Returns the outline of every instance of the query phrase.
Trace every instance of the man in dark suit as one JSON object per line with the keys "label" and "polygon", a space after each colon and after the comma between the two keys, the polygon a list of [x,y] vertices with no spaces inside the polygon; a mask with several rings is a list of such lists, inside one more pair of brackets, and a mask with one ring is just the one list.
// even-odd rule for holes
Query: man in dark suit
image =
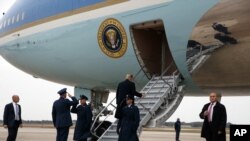
{"label": "man in dark suit", "polygon": [[80,105],[74,105],[71,110],[72,113],[76,113],[77,115],[77,119],[75,127],[74,135],[73,140],[78,141],[87,141],[87,138],[91,135],[90,132],[91,125],[92,121],[92,114],[91,107],[85,103],[89,99],[86,96],[82,95],[80,97]]}
{"label": "man in dark suit", "polygon": [[116,118],[120,119],[122,114],[121,115],[122,108],[126,106],[126,97],[127,95],[131,95],[132,97],[136,96],[138,97],[142,97],[142,94],[136,91],[135,83],[131,81],[133,81],[133,75],[131,74],[127,74],[126,76],[126,80],[122,82],[119,83],[116,94],[116,99],[117,109],[115,115]]}
{"label": "man in dark suit", "polygon": [[206,141],[226,141],[226,132],[225,130],[227,121],[227,117],[226,110],[225,106],[218,101],[217,95],[215,92],[211,92],[213,93],[210,93],[210,103],[205,104],[199,116],[200,116],[201,119],[204,119],[203,125],[201,133],[201,137],[206,138]]}
{"label": "man in dark suit", "polygon": [[174,128],[175,126],[176,137],[176,141],[180,141],[179,138],[180,133],[181,129],[181,123],[179,118],[177,118],[177,121],[175,123]]}
{"label": "man in dark suit", "polygon": [[[69,94],[66,90],[68,90],[65,88],[59,91],[58,92],[59,96],[60,94],[60,98],[54,102],[52,110],[52,115],[53,123],[57,130],[57,134],[56,141],[67,141],[69,130],[70,126],[72,126],[72,121],[70,113],[70,107],[74,105],[77,105],[78,103],[77,99]],[[71,101],[68,99],[66,99],[67,95],[73,100]]]}
{"label": "man in dark suit", "polygon": [[127,106],[125,106],[122,110],[122,119],[119,120],[117,127],[117,132],[119,135],[118,141],[139,141],[137,134],[137,130],[139,126],[140,122],[140,118],[139,111],[138,107],[133,104],[134,98],[133,96],[129,95],[128,95],[126,99]]}
{"label": "man in dark suit", "polygon": [[17,136],[18,128],[21,127],[22,127],[21,109],[21,106],[18,104],[17,104],[19,101],[20,100],[18,95],[13,95],[12,98],[13,102],[6,105],[4,111],[4,116],[3,118],[4,128],[8,128],[8,134],[7,141],[15,141]]}

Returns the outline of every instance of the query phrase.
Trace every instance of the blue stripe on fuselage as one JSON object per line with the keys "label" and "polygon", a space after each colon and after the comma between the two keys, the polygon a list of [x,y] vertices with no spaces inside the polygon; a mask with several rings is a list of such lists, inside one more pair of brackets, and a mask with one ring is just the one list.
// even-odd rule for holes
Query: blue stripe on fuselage
{"label": "blue stripe on fuselage", "polygon": [[18,27],[26,24],[34,22],[38,20],[57,15],[62,13],[67,12],[84,7],[93,5],[102,2],[106,1],[104,0],[17,0],[11,8],[3,17],[0,21],[0,36],[5,33]]}

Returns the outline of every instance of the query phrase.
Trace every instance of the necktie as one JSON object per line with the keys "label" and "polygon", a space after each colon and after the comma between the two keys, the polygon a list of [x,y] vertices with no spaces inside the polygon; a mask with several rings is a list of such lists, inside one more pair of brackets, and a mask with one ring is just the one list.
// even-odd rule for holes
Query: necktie
{"label": "necktie", "polygon": [[16,116],[15,114],[15,120],[19,120],[19,106],[16,104],[15,103],[16,109],[16,114],[15,112]]}
{"label": "necktie", "polygon": [[211,103],[208,109],[208,121],[211,122],[212,120],[212,111],[213,103]]}

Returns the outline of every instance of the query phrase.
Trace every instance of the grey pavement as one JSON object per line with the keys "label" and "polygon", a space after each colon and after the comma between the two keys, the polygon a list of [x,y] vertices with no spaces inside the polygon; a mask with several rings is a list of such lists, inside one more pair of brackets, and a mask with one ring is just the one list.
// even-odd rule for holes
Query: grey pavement
{"label": "grey pavement", "polygon": [[[16,141],[55,141],[56,134],[56,130],[53,128],[33,128],[28,127],[24,128],[19,128],[19,131],[18,136]],[[143,131],[140,137],[140,141],[174,141],[175,139],[175,134],[176,133],[167,131],[161,130],[163,131]],[[192,133],[188,132],[184,132],[186,133],[181,133],[180,138],[181,141],[205,141],[204,139],[200,138],[200,133],[196,132]],[[7,130],[2,127],[0,127],[0,141],[5,141],[7,136]],[[73,129],[71,129],[69,135],[68,141],[72,141],[73,135]],[[227,135],[227,140],[229,141],[228,137]]]}

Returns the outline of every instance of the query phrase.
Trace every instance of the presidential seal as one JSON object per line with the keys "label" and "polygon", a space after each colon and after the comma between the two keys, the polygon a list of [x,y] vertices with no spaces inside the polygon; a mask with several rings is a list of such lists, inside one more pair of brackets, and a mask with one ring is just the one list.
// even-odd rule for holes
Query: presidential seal
{"label": "presidential seal", "polygon": [[128,43],[127,42],[127,36],[124,28],[121,23],[117,20],[113,18],[109,18],[102,22],[102,23],[99,28],[98,33],[98,42],[101,49],[107,56],[114,58],[118,58],[122,57],[125,53],[126,52]]}

